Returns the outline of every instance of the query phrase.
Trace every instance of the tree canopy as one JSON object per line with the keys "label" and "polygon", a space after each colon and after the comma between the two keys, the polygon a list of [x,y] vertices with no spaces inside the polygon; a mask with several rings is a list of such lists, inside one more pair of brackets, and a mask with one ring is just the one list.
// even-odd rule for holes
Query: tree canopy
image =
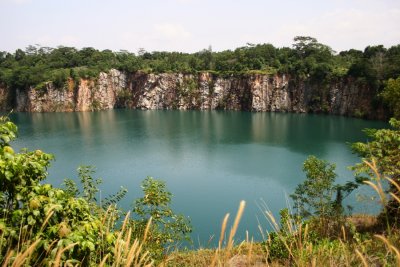
{"label": "tree canopy", "polygon": [[338,53],[334,52],[329,46],[320,43],[314,38],[306,36],[296,36],[292,47],[277,48],[270,44],[247,44],[234,50],[229,50],[214,52],[211,47],[195,53],[167,52],[159,51],[149,52],[142,48],[136,54],[125,50],[116,52],[109,50],[100,50],[90,47],[79,49],[72,47],[60,46],[56,48],[36,46],[28,46],[25,50],[17,49],[14,53],[0,52],[0,83],[6,84],[9,88],[22,90],[30,87],[41,88],[50,80],[58,88],[64,88],[68,78],[77,81],[81,78],[97,77],[98,73],[113,68],[123,71],[131,72],[140,71],[156,73],[170,72],[191,73],[206,71],[222,75],[255,73],[270,74],[281,73],[288,74],[300,79],[308,79],[328,82],[341,77],[351,76],[378,89],[382,87],[383,81],[400,76],[400,45],[386,48],[381,45],[375,46],[369,46],[363,51],[352,49]]}

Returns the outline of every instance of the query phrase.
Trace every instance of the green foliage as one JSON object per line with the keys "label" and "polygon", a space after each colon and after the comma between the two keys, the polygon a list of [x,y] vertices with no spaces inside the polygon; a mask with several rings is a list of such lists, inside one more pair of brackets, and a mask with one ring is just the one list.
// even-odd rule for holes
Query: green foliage
{"label": "green foliage", "polygon": [[[78,188],[77,184],[71,179],[64,179],[65,193],[72,197],[80,197],[84,199],[92,205],[96,207],[99,205],[101,208],[106,209],[111,205],[114,205],[124,198],[127,192],[127,189],[123,187],[118,191],[114,194],[108,196],[104,199],[97,199],[96,195],[100,192],[99,186],[103,183],[101,178],[94,179],[93,175],[95,171],[93,166],[83,165],[77,168],[78,174],[78,178],[80,182],[82,189],[82,193]],[[99,202],[99,204],[96,203]]]}
{"label": "green foliage", "polygon": [[[393,118],[389,121],[392,129],[366,129],[365,132],[370,141],[366,143],[359,142],[352,144],[352,150],[360,156],[363,160],[361,163],[357,164],[353,167],[359,180],[365,180],[375,176],[372,170],[365,161],[376,163],[377,171],[382,175],[390,178],[400,185],[400,121]],[[400,218],[400,209],[399,202],[395,200],[390,200],[386,209],[389,217],[393,223],[398,223]],[[399,198],[400,193],[395,185],[391,184],[390,191]]]}
{"label": "green foliage", "polygon": [[291,243],[295,241],[295,236],[292,229],[294,217],[290,214],[289,209],[285,208],[285,209],[280,210],[280,228],[278,231],[272,232],[268,234],[268,240],[264,243],[268,248],[269,260],[284,259],[289,259],[289,251],[286,245]]}
{"label": "green foliage", "polygon": [[[47,169],[53,157],[39,150],[30,152],[25,149],[19,153],[15,153],[9,142],[16,138],[17,127],[5,117],[0,117],[0,264],[4,264],[8,256],[25,249],[32,243],[36,244],[29,257],[29,262],[37,266],[43,266],[52,265],[55,258],[62,266],[67,262],[85,266],[98,266],[102,260],[110,259],[107,263],[114,264],[114,260],[121,260],[122,254],[126,257],[135,257],[139,260],[141,252],[145,256],[145,251],[141,251],[142,245],[138,248],[137,240],[142,240],[150,215],[153,221],[147,234],[149,242],[146,248],[154,258],[161,257],[166,246],[177,243],[183,238],[188,238],[191,228],[187,219],[180,215],[174,214],[169,206],[171,199],[171,193],[167,191],[164,183],[159,181],[148,178],[142,183],[145,197],[136,201],[135,210],[138,220],[126,216],[125,222],[133,227],[129,231],[123,227],[117,231],[121,212],[114,205],[128,192],[123,188],[115,194],[106,198],[101,206],[96,203],[100,185],[101,179],[93,179],[94,169],[89,166],[82,166],[78,168],[78,174],[82,187],[82,192],[72,180],[66,179],[64,183],[66,190],[55,188],[51,185],[40,183],[47,177]],[[132,255],[128,253],[131,247],[136,249]]]}
{"label": "green foliage", "polygon": [[389,79],[386,84],[381,94],[380,94],[386,103],[388,104],[392,111],[395,118],[400,119],[400,76],[396,79]]}
{"label": "green foliage", "polygon": [[41,87],[50,81],[58,89],[66,88],[65,84],[70,78],[77,83],[80,78],[89,79],[98,77],[100,71],[108,71],[113,68],[129,72],[142,71],[148,73],[155,73],[174,72],[195,74],[199,72],[208,71],[218,75],[226,76],[233,75],[262,74],[273,75],[277,73],[290,74],[292,78],[327,84],[340,78],[352,76],[360,82],[378,90],[382,89],[383,81],[400,76],[400,45],[394,46],[387,49],[381,45],[375,46],[369,46],[363,51],[351,49],[337,54],[328,46],[318,42],[315,38],[307,36],[296,36],[292,47],[277,48],[270,44],[251,44],[231,50],[214,52],[211,47],[192,54],[176,52],[148,52],[142,49],[136,54],[124,50],[117,52],[106,50],[100,51],[90,47],[83,48],[79,50],[72,47],[60,47],[54,48],[34,46],[27,47],[25,51],[18,49],[14,53],[0,52],[0,83],[4,83],[13,90],[24,90],[30,87]]}
{"label": "green foliage", "polygon": [[294,242],[294,237],[293,237],[289,235],[282,235],[279,233],[275,232],[271,232],[268,237],[268,242],[265,243],[268,248],[269,258],[269,260],[284,259],[288,259],[290,254],[289,255],[289,251],[285,245],[285,242],[292,243],[292,239]]}
{"label": "green foliage", "polygon": [[80,166],[78,169],[78,175],[82,185],[83,185],[83,198],[87,200],[89,202],[96,202],[96,193],[100,191],[99,190],[98,185],[102,184],[102,179],[98,179],[94,180],[92,176],[94,172],[94,170],[92,166]]}
{"label": "green foliage", "polygon": [[170,207],[172,194],[168,191],[164,182],[156,180],[151,177],[147,177],[142,183],[142,187],[144,196],[135,201],[133,211],[136,216],[136,220],[134,220],[135,229],[137,229],[139,233],[144,234],[148,221],[152,218],[150,233],[147,238],[148,242],[148,249],[153,252],[153,256],[158,258],[162,257],[164,251],[171,246],[178,245],[178,242],[185,240],[190,241],[189,234],[192,230],[189,219],[181,215],[174,213]]}
{"label": "green foliage", "polygon": [[5,205],[1,207],[3,212],[7,213],[19,208],[22,200],[33,186],[37,186],[39,182],[43,180],[47,175],[46,171],[53,157],[50,155],[38,150],[31,152],[24,150],[20,153],[15,153],[9,142],[16,138],[17,130],[16,125],[9,121],[8,118],[0,117],[0,186],[2,201]]}
{"label": "green foliage", "polygon": [[303,167],[303,171],[306,172],[306,179],[303,183],[298,185],[294,192],[291,196],[295,204],[296,209],[301,216],[305,218],[314,215],[323,217],[327,217],[332,213],[331,208],[332,199],[334,192],[334,182],[336,178],[335,165],[319,159],[311,155],[304,163]]}
{"label": "green foliage", "polygon": [[[100,247],[106,250],[101,239],[103,232],[100,220],[92,211],[88,202],[81,198],[71,198],[63,190],[54,188],[49,184],[40,184],[46,177],[46,171],[53,157],[39,150],[32,152],[24,150],[20,153],[15,153],[8,142],[15,138],[17,127],[2,116],[0,123],[0,130],[2,134],[0,150],[1,216],[0,220],[4,227],[1,232],[1,239],[9,241],[0,243],[1,255],[6,255],[9,246],[21,243],[21,238],[35,240],[42,239],[34,254],[38,262],[43,261],[46,254],[72,243],[78,243],[68,255],[73,259],[77,259],[81,261],[89,257],[95,257],[95,249]],[[58,243],[54,247],[54,242]],[[4,260],[0,256],[0,261]]]}
{"label": "green foliage", "polygon": [[337,230],[337,223],[340,223],[340,218],[343,214],[342,200],[347,196],[357,187],[357,183],[349,182],[343,185],[334,184],[335,180],[337,176],[335,172],[335,165],[331,164],[324,160],[319,159],[314,156],[310,156],[304,163],[303,170],[306,174],[306,180],[297,186],[294,193],[289,196],[293,199],[297,215],[301,218],[313,218],[318,221],[316,230],[323,236],[328,236]]}
{"label": "green foliage", "polygon": [[[396,180],[400,179],[400,121],[393,118],[389,121],[392,129],[368,129],[364,130],[369,140],[367,143],[359,142],[352,144],[352,150],[360,156],[364,159],[362,160],[373,161],[377,164],[378,170],[381,174],[386,175]],[[361,175],[365,173],[369,174],[370,178],[373,175],[372,171],[368,165],[363,162],[353,167],[357,175]]]}
{"label": "green foliage", "polygon": [[77,197],[79,194],[79,190],[75,182],[71,179],[66,178],[63,183],[64,187],[64,191],[68,196],[73,197]]}

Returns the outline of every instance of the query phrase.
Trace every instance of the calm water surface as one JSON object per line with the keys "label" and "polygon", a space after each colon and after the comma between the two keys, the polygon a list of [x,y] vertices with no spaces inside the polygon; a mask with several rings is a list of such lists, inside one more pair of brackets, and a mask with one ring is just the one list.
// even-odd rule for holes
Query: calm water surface
{"label": "calm water surface", "polygon": [[[240,200],[246,200],[247,205],[238,234],[239,238],[244,238],[246,229],[256,239],[260,239],[258,223],[266,230],[269,226],[259,207],[264,201],[274,214],[278,215],[279,210],[287,206],[287,195],[292,193],[297,184],[303,182],[304,176],[301,170],[303,161],[312,154],[335,163],[340,182],[352,179],[352,173],[345,168],[357,162],[358,158],[349,151],[347,142],[367,141],[361,130],[367,127],[372,128],[387,127],[386,123],[333,116],[297,114],[232,112],[212,111],[152,111],[114,110],[101,112],[28,114],[22,113],[12,114],[12,119],[19,127],[19,137],[15,144],[17,148],[41,149],[55,155],[56,159],[49,171],[48,181],[59,186],[65,178],[76,178],[76,168],[82,164],[96,166],[96,177],[103,177],[102,197],[115,192],[123,185],[129,191],[125,199],[120,205],[129,210],[134,199],[141,196],[140,183],[147,175],[166,181],[169,189],[173,194],[173,206],[176,212],[185,214],[191,218],[194,229],[193,238],[196,245],[207,246],[211,236],[219,234],[221,221],[227,212],[231,213],[232,221]],[[346,201],[356,206],[356,212],[368,209],[368,203],[358,203],[355,199],[357,194],[353,194]]]}

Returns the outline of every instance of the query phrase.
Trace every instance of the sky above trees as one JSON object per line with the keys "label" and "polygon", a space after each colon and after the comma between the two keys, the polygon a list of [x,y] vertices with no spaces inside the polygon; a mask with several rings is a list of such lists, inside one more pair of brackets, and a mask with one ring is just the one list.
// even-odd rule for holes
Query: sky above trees
{"label": "sky above trees", "polygon": [[67,1],[57,0],[0,0],[0,34],[1,38],[0,51],[12,51],[35,44],[54,47],[60,46],[93,47],[98,49],[125,50],[136,53],[140,47],[148,51],[172,51],[195,52],[211,46],[214,52],[243,46],[247,43],[270,43],[277,47],[291,46],[294,37],[299,35],[316,37],[319,42],[329,45],[338,52],[352,48],[363,50],[366,46],[382,44],[387,47],[400,43],[400,0],[329,0],[319,1],[305,0],[301,1],[291,0],[274,1],[266,0],[153,0],[142,1],[130,0],[71,0]]}

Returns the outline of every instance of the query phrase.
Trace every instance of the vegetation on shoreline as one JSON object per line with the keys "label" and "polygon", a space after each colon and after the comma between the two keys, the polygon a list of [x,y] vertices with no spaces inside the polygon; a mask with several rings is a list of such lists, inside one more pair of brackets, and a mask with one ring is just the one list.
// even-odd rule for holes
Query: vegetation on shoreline
{"label": "vegetation on shoreline", "polygon": [[[16,136],[18,128],[4,116],[0,122],[0,252],[0,263],[4,266],[204,266],[234,266],[253,265],[278,266],[345,266],[377,264],[387,266],[399,264],[400,260],[399,246],[400,236],[398,221],[400,200],[398,193],[400,188],[398,178],[400,147],[400,122],[392,118],[392,129],[369,131],[370,143],[355,143],[352,148],[363,157],[362,162],[353,168],[366,176],[356,181],[370,185],[377,193],[383,208],[380,216],[366,227],[365,222],[372,219],[364,216],[360,221],[346,215],[341,200],[356,187],[358,183],[335,184],[334,165],[311,156],[305,162],[303,166],[307,179],[299,185],[292,196],[296,213],[284,208],[280,213],[280,223],[265,207],[265,216],[270,222],[274,232],[264,232],[264,241],[255,243],[251,240],[233,240],[245,206],[242,201],[229,231],[229,213],[222,222],[219,245],[216,249],[201,249],[194,251],[181,251],[174,249],[175,245],[187,238],[191,230],[189,221],[181,215],[176,215],[170,208],[171,196],[164,183],[148,177],[142,183],[144,196],[136,200],[131,213],[119,210],[115,204],[126,194],[125,188],[100,202],[96,197],[101,181],[93,179],[93,169],[87,166],[80,167],[77,172],[82,185],[82,190],[71,180],[65,180],[65,189],[55,188],[48,184],[43,184],[52,156],[39,150],[30,152],[26,149],[17,154],[9,144]],[[389,192],[385,192],[385,183],[390,184]]]}
{"label": "vegetation on shoreline", "polygon": [[176,214],[170,209],[171,195],[167,190],[164,183],[149,177],[142,182],[144,197],[135,201],[132,215],[119,210],[115,204],[126,194],[125,188],[108,197],[100,204],[96,198],[100,181],[92,178],[93,170],[86,166],[78,168],[79,178],[83,188],[81,192],[72,180],[65,180],[65,189],[55,188],[51,185],[41,183],[47,176],[47,169],[53,156],[39,150],[33,151],[23,150],[19,153],[15,153],[9,142],[16,138],[17,126],[4,117],[0,117],[0,263],[4,266],[57,266],[62,265],[73,266],[78,265],[89,266],[117,266],[131,263],[135,265],[139,263],[148,264],[162,260],[166,247],[172,248],[179,242],[188,238],[191,228],[189,220],[181,215]]}
{"label": "vegetation on shoreline", "polygon": [[315,38],[304,36],[296,36],[292,47],[277,48],[270,44],[251,44],[232,50],[214,52],[211,47],[195,53],[165,52],[149,52],[141,49],[136,53],[125,51],[114,52],[110,50],[100,51],[91,47],[79,49],[61,46],[56,48],[33,46],[29,46],[25,50],[17,49],[14,53],[0,52],[0,82],[14,90],[18,89],[22,90],[32,87],[39,89],[44,87],[47,82],[51,81],[58,88],[67,88],[66,84],[67,80],[77,81],[81,78],[96,78],[101,71],[107,71],[113,68],[129,72],[144,71],[142,72],[161,73],[171,72],[178,73],[194,73],[207,71],[217,75],[224,75],[273,74],[278,73],[291,75],[297,79],[328,83],[344,77],[350,77],[379,91],[387,79],[400,77],[400,45],[387,48],[380,45],[366,47],[363,51],[352,49],[338,53],[334,52],[329,46],[319,43]]}
{"label": "vegetation on shoreline", "polygon": [[[400,207],[400,121],[394,118],[390,121],[392,129],[366,130],[370,142],[353,144],[352,149],[362,158],[360,163],[353,167],[357,175],[357,180],[341,185],[335,183],[334,165],[311,156],[306,161],[303,167],[307,178],[304,183],[299,185],[292,196],[296,213],[285,209],[280,212],[280,224],[266,208],[265,214],[274,231],[270,233],[263,231],[265,241],[257,244],[248,239],[239,243],[233,241],[245,204],[240,205],[231,230],[227,230],[229,215],[225,216],[222,223],[218,249],[187,251],[173,251],[177,244],[186,239],[191,231],[190,223],[184,216],[175,214],[170,208],[171,196],[164,183],[148,177],[142,183],[144,196],[136,200],[131,213],[119,210],[115,204],[127,193],[124,189],[100,202],[95,198],[101,181],[93,179],[93,170],[87,166],[79,167],[78,175],[83,187],[81,192],[72,180],[66,180],[64,190],[43,182],[47,175],[47,169],[53,157],[40,150],[15,152],[10,143],[17,135],[17,126],[2,116],[0,122],[0,265],[5,266],[216,266],[264,265],[269,266],[331,266],[376,265],[391,266],[400,264],[400,233],[399,229]],[[356,188],[361,182],[369,185],[377,192],[382,206],[382,213],[368,225],[357,223],[345,214],[342,202],[346,195]],[[399,120],[400,86],[397,77],[382,84],[383,90],[380,94]],[[327,47],[317,45],[318,49],[326,51]],[[365,222],[371,218],[360,219]],[[389,185],[387,192],[384,185]],[[0,65],[4,63],[3,56]]]}

